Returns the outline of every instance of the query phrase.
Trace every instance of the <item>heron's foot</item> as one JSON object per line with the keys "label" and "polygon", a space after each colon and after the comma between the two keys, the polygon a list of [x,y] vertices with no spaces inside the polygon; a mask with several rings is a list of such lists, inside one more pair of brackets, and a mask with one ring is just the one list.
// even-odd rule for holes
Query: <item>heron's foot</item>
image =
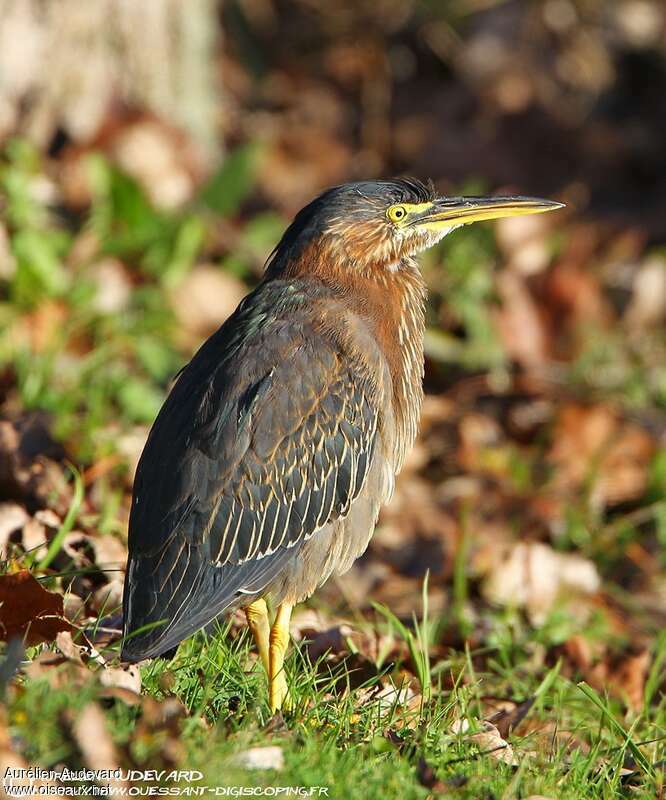
{"label": "heron's foot", "polygon": [[269,701],[271,712],[276,713],[281,710],[290,711],[293,707],[293,705],[283,670],[271,682],[269,688]]}
{"label": "heron's foot", "polygon": [[256,643],[259,655],[267,675],[270,677],[270,626],[268,610],[265,600],[260,598],[245,608],[245,612],[248,624]]}
{"label": "heron's foot", "polygon": [[286,710],[292,707],[284,667],[285,656],[289,643],[289,627],[292,605],[287,603],[282,603],[278,609],[275,621],[270,633],[269,662],[269,700],[271,711],[275,712],[284,708]]}

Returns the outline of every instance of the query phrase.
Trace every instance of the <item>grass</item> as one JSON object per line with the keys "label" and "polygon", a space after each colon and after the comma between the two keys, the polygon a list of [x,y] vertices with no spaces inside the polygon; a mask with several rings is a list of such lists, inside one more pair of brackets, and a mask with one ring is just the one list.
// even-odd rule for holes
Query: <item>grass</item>
{"label": "grass", "polygon": [[[560,662],[534,668],[535,656],[544,650],[543,633],[523,627],[520,639],[501,614],[493,613],[487,623],[495,627],[497,646],[463,652],[453,651],[432,669],[430,686],[418,705],[407,708],[396,696],[372,697],[381,678],[371,678],[358,688],[338,693],[350,676],[345,665],[309,664],[302,647],[293,647],[286,665],[295,708],[277,726],[268,709],[265,677],[251,650],[248,634],[225,628],[210,636],[200,635],[182,645],[173,663],[157,660],[142,668],[144,694],[155,699],[177,698],[189,712],[174,726],[145,724],[146,708],[126,706],[121,700],[102,699],[107,725],[127,767],[168,770],[173,751],[168,742],[178,741],[180,765],[203,772],[202,783],[211,786],[326,786],[335,798],[426,798],[431,790],[422,784],[428,766],[433,772],[440,790],[458,798],[518,798],[537,794],[555,798],[657,797],[662,790],[666,700],[655,701],[655,678],[646,685],[646,704],[639,714],[623,714],[619,703],[561,675]],[[74,768],[83,766],[77,743],[71,735],[72,720],[86,704],[100,697],[101,688],[93,676],[73,693],[65,665],[51,668],[65,672],[61,688],[55,674],[19,682],[7,709],[12,735],[23,743],[28,758],[51,768],[63,762]],[[469,738],[477,728],[488,697],[534,700],[520,735],[508,735],[518,765],[504,764]],[[284,768],[278,772],[241,769],[235,762],[236,755],[250,747],[278,745],[284,754]],[[468,734],[453,733],[455,720],[468,720]],[[395,666],[388,676],[397,681],[401,671]],[[412,639],[410,645],[424,647],[423,639]]]}

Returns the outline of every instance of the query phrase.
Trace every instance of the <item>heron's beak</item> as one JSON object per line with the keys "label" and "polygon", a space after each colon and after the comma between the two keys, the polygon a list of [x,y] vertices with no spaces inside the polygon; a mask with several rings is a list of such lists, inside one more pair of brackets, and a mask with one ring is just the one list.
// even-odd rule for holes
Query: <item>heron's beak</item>
{"label": "heron's beak", "polygon": [[563,203],[536,198],[515,196],[475,197],[442,198],[434,202],[409,224],[432,230],[439,230],[486,220],[540,213],[563,208]]}

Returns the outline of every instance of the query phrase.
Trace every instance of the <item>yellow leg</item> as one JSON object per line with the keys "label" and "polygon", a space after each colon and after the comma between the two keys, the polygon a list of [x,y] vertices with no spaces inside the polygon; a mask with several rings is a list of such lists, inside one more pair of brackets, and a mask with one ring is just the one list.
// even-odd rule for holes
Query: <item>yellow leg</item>
{"label": "yellow leg", "polygon": [[275,621],[270,633],[270,659],[269,682],[269,698],[271,711],[275,712],[281,709],[287,698],[288,689],[284,669],[284,658],[289,642],[289,628],[290,618],[293,606],[287,603],[282,603],[278,609]]}
{"label": "yellow leg", "polygon": [[268,610],[266,603],[263,599],[258,599],[245,608],[245,612],[248,624],[256,643],[260,657],[267,674],[270,676],[270,662],[269,651],[270,629]]}

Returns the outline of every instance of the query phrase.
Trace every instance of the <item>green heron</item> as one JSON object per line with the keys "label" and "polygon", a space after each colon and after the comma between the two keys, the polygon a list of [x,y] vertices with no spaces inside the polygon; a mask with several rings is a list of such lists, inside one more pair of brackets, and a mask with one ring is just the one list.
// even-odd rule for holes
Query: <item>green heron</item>
{"label": "green heron", "polygon": [[[225,612],[243,607],[269,678],[270,708],[279,710],[288,692],[283,670],[292,606],[310,596],[332,573],[343,574],[366,549],[382,504],[391,496],[396,476],[416,435],[422,397],[425,285],[414,257],[457,227],[481,220],[550,211],[562,204],[528,197],[437,197],[433,187],[409,178],[351,183],[327,190],[299,212],[268,260],[264,278],[183,369],[152,427],[137,469],[129,527],[129,558],[125,583],[123,660],[136,661],[169,653],[183,640]],[[266,596],[278,608],[271,628]]]}

